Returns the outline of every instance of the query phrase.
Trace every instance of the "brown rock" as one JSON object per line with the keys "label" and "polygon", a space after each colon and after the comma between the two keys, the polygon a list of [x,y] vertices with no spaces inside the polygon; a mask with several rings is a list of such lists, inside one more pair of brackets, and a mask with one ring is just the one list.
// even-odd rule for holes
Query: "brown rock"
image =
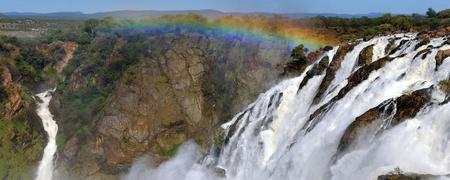
{"label": "brown rock", "polygon": [[373,52],[374,45],[370,45],[363,49],[359,55],[357,63],[358,66],[369,64],[372,62]]}
{"label": "brown rock", "polygon": [[55,68],[59,76],[63,71],[63,70],[70,61],[72,59],[74,51],[78,46],[79,45],[73,42],[66,42],[64,43],[63,43],[62,47],[64,50],[64,54],[63,56],[56,59]]}
{"label": "brown rock", "polygon": [[314,102],[317,103],[320,99],[322,95],[323,95],[334,78],[336,71],[340,68],[342,61],[343,61],[346,54],[353,49],[356,44],[341,44],[328,68],[327,67],[326,75],[323,80],[314,99]]}
{"label": "brown rock", "polygon": [[[414,92],[410,94],[403,95],[391,102],[396,106],[396,112],[393,112],[393,108],[391,104],[387,101],[382,103],[378,106],[371,109],[355,119],[349,126],[342,137],[338,148],[338,152],[342,152],[346,150],[356,139],[363,130],[373,124],[377,124],[372,127],[379,127],[382,123],[382,113],[395,113],[389,127],[395,126],[407,119],[415,116],[424,105],[430,101],[431,97],[429,93],[430,89],[422,89]],[[384,112],[385,109],[389,112]]]}
{"label": "brown rock", "polygon": [[63,153],[66,158],[70,160],[74,157],[77,152],[79,147],[78,146],[79,141],[77,137],[75,136],[71,138],[70,138],[68,142],[65,144],[64,148]]}
{"label": "brown rock", "polygon": [[11,73],[9,69],[3,66],[0,66],[0,75],[2,82],[0,82],[0,85],[4,87],[7,94],[7,99],[5,103],[4,104],[4,109],[0,110],[0,117],[3,117],[2,116],[6,119],[10,119],[14,118],[23,107],[25,102],[23,101],[21,93],[21,86],[17,83],[13,81]]}
{"label": "brown rock", "polygon": [[450,56],[450,49],[446,50],[442,50],[438,51],[438,53],[436,54],[436,58],[435,56],[437,66],[441,65],[446,58]]}

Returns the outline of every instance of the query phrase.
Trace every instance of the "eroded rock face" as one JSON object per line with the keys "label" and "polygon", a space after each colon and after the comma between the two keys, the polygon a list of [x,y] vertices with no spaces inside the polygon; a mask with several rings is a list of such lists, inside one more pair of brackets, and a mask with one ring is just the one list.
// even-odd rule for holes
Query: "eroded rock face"
{"label": "eroded rock face", "polygon": [[373,55],[373,49],[375,45],[370,45],[363,49],[359,55],[357,63],[359,66],[369,64],[371,63]]}
{"label": "eroded rock face", "polygon": [[[394,126],[406,120],[406,119],[414,117],[431,99],[431,89],[424,89],[422,90],[415,91],[410,94],[403,95],[394,100],[388,100],[382,103],[378,106],[371,109],[355,119],[347,128],[342,137],[338,149],[339,152],[343,152],[356,141],[357,137],[361,137],[361,134],[368,132],[367,128],[377,129],[375,133],[379,133],[379,132]],[[382,127],[382,129],[378,129],[378,128]],[[394,115],[391,117],[389,116]]]}
{"label": "eroded rock face", "polygon": [[73,54],[75,50],[78,46],[79,45],[73,42],[63,42],[65,43],[53,45],[56,46],[55,49],[59,49],[59,51],[63,51],[58,54],[54,52],[52,53],[56,62],[54,65],[58,75],[61,76],[62,73],[64,69],[73,57]]}
{"label": "eroded rock face", "polygon": [[35,108],[33,101],[28,94],[17,80],[21,77],[13,77],[13,75],[14,67],[9,64],[9,59],[5,59],[0,55],[0,85],[0,134],[3,134],[0,137],[0,165],[2,169],[0,172],[0,179],[30,179],[33,177],[32,168],[38,161],[41,156],[41,152],[44,148],[45,132],[43,129],[39,118],[35,112]]}
{"label": "eroded rock face", "polygon": [[381,175],[377,177],[377,180],[418,180],[435,179],[446,179],[450,177],[446,176],[431,175],[425,174],[389,174],[387,175]]}
{"label": "eroded rock face", "polygon": [[353,49],[356,44],[341,44],[329,66],[327,69],[326,74],[319,88],[314,100],[317,103],[325,92],[332,81],[333,80],[337,70],[340,68],[341,64],[344,59],[345,55]]}
{"label": "eroded rock face", "polygon": [[7,67],[1,66],[0,67],[0,84],[4,89],[5,96],[6,100],[4,103],[4,107],[0,112],[0,117],[4,117],[6,119],[11,119],[17,115],[19,111],[23,108],[24,104],[21,94],[20,89],[20,85],[17,83],[13,81],[12,76],[10,71]]}
{"label": "eroded rock face", "polygon": [[[134,160],[146,153],[152,154],[156,162],[164,160],[175,154],[178,145],[191,138],[206,149],[212,140],[210,136],[219,124],[223,123],[249,103],[261,92],[272,85],[278,79],[283,67],[279,66],[289,59],[290,49],[287,44],[280,42],[263,42],[255,44],[250,44],[239,41],[229,41],[196,35],[184,36],[162,36],[151,39],[151,44],[159,44],[154,47],[149,47],[148,51],[150,55],[146,57],[138,64],[130,68],[123,76],[116,85],[90,136],[83,139],[71,137],[64,150],[65,159],[60,168],[76,174],[75,179],[79,176],[86,178],[101,174],[110,174],[115,175],[128,169]],[[88,80],[82,75],[82,65],[70,75],[69,86],[75,90],[86,85]],[[86,162],[93,164],[89,172],[79,165]],[[58,106],[58,93],[54,97],[53,105]]]}
{"label": "eroded rock face", "polygon": [[450,57],[450,50],[441,50],[440,52],[439,50],[436,56],[436,63],[437,65],[441,65],[444,61],[446,58]]}

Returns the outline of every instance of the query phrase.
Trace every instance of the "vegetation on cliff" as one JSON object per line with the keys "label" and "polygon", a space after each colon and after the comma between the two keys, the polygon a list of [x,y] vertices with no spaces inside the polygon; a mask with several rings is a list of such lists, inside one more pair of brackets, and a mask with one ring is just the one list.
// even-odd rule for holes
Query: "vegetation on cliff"
{"label": "vegetation on cliff", "polygon": [[[51,106],[52,111],[59,123],[58,146],[63,153],[62,159],[68,160],[66,166],[70,172],[81,172],[85,176],[90,176],[93,170],[88,170],[79,164],[86,163],[98,167],[94,173],[116,174],[127,168],[133,159],[147,152],[153,153],[156,158],[162,160],[171,157],[184,140],[193,139],[206,147],[215,140],[209,137],[219,124],[229,118],[277,79],[280,71],[275,70],[289,58],[290,48],[283,40],[271,39],[248,43],[245,36],[231,40],[212,33],[201,34],[197,31],[176,23],[167,23],[163,31],[148,31],[148,29],[130,28],[133,21],[117,21],[111,18],[100,20],[88,20],[80,27],[71,31],[55,31],[41,38],[42,42],[51,44],[55,41],[71,41],[79,44],[72,58],[62,73]],[[161,17],[158,21],[193,21],[199,23],[213,23],[201,21],[202,17],[193,14],[187,16]]]}
{"label": "vegetation on cliff", "polygon": [[40,120],[34,112],[35,104],[30,92],[19,84],[20,75],[13,76],[12,72],[17,72],[9,57],[2,52],[0,55],[0,179],[31,179],[34,165],[38,161],[44,146],[45,137]]}

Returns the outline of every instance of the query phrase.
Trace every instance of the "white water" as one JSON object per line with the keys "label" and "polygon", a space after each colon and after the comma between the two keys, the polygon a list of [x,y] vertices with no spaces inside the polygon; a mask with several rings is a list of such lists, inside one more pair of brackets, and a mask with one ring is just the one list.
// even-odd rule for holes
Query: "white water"
{"label": "white water", "polygon": [[53,120],[53,116],[49,110],[49,104],[52,97],[51,93],[54,90],[49,90],[42,93],[36,95],[42,102],[38,103],[37,115],[41,118],[44,129],[48,135],[48,143],[45,148],[42,160],[41,160],[37,171],[37,175],[36,180],[52,180],[53,175],[54,165],[53,159],[57,149],[56,141],[56,137],[58,129],[57,123]]}
{"label": "white water", "polygon": [[[296,91],[307,72],[313,65],[309,66],[301,76],[283,81],[263,94],[243,111],[239,113],[230,121],[222,126],[231,137],[217,158],[209,155],[207,163],[200,163],[200,158],[194,159],[192,154],[199,153],[193,148],[185,148],[173,159],[156,168],[149,168],[137,162],[128,175],[128,179],[153,179],[157,180],[188,179],[265,180],[330,179],[346,180],[351,179],[375,179],[380,175],[387,174],[398,168],[407,173],[428,174],[437,176],[450,174],[450,103],[443,103],[444,99],[442,92],[436,86],[439,81],[450,78],[450,58],[446,59],[442,65],[436,68],[435,57],[438,50],[450,49],[450,45],[443,45],[445,38],[432,39],[429,44],[414,50],[415,45],[419,43],[414,34],[401,34],[392,36],[380,37],[358,44],[352,51],[348,52],[328,89],[317,104],[313,104],[313,100],[322,81],[325,76],[325,72],[310,79],[300,91]],[[385,129],[379,136],[361,136],[356,144],[338,156],[336,154],[341,137],[349,125],[360,115],[388,100],[411,92],[433,86],[431,105],[419,112],[416,116],[392,128]],[[409,40],[396,53],[389,55],[395,59],[388,62],[381,68],[370,73],[369,77],[347,92],[345,96],[328,106],[328,110],[315,118],[312,123],[306,123],[312,113],[332,100],[347,83],[347,78],[359,68],[355,66],[359,54],[367,46],[374,45],[374,61],[386,55],[384,49],[393,38],[398,38],[394,44],[399,45],[401,40]],[[226,177],[215,177],[211,166],[226,169]],[[426,56],[414,56],[428,47],[430,51]],[[336,48],[325,54],[331,57],[336,53]],[[231,132],[232,126],[236,126],[235,131]],[[311,131],[306,132],[305,127]]]}

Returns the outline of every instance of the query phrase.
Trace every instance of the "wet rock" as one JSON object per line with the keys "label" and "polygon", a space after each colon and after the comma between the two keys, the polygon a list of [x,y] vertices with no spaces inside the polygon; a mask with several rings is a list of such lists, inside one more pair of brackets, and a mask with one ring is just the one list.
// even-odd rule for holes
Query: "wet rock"
{"label": "wet rock", "polygon": [[334,48],[330,46],[326,46],[326,47],[319,49],[315,51],[311,52],[307,55],[305,60],[292,60],[288,62],[284,65],[284,68],[283,73],[280,74],[283,76],[293,76],[301,74],[305,69],[306,67],[314,62],[325,52],[333,49]]}
{"label": "wet rock", "polygon": [[439,175],[421,174],[410,173],[406,174],[400,173],[401,174],[395,173],[393,174],[381,175],[377,177],[377,180],[420,180],[439,179],[446,179],[450,178],[450,176],[448,175]]}
{"label": "wet rock", "polygon": [[336,101],[340,99],[346,95],[349,91],[368,78],[371,72],[375,71],[381,68],[388,62],[393,61],[391,60],[395,59],[388,56],[386,56],[374,62],[369,64],[370,65],[363,66],[350,75],[350,76],[347,80],[348,82],[346,86],[340,90],[337,96],[332,99]]}
{"label": "wet rock", "polygon": [[389,42],[386,47],[385,49],[385,53],[386,55],[391,54],[392,51],[396,48],[397,48],[395,45],[395,41],[399,39],[396,38],[392,40],[389,40]]}
{"label": "wet rock", "polygon": [[326,74],[322,82],[314,99],[315,103],[319,102],[320,98],[324,94],[328,87],[331,83],[334,78],[336,71],[340,68],[342,61],[343,61],[346,54],[353,49],[356,44],[342,44],[337,51],[332,61],[327,69]]}
{"label": "wet rock", "polygon": [[435,56],[437,66],[441,65],[446,58],[450,57],[450,49],[446,50],[442,50],[438,51],[438,53],[436,54],[436,58]]}
{"label": "wet rock", "polygon": [[325,71],[328,66],[329,62],[329,58],[327,55],[320,60],[318,64],[314,65],[307,73],[306,71],[306,75],[300,84],[298,90],[299,91],[306,85],[309,80],[315,76],[319,75],[325,72]]}
{"label": "wet rock", "polygon": [[215,176],[225,178],[226,176],[226,170],[222,168],[218,167],[215,167],[213,171],[213,172]]}
{"label": "wet rock", "polygon": [[372,61],[373,53],[373,49],[375,45],[371,45],[369,46],[368,46],[361,51],[358,57],[357,64],[358,66],[367,65],[365,64],[370,64]]}
{"label": "wet rock", "polygon": [[425,39],[421,41],[417,44],[416,45],[414,48],[414,50],[416,50],[421,47],[428,44],[430,41],[429,39]]}
{"label": "wet rock", "polygon": [[401,40],[398,46],[391,50],[390,53],[390,54],[394,54],[402,48],[405,44],[409,42],[408,40]]}
{"label": "wet rock", "polygon": [[[369,110],[357,118],[349,125],[341,138],[340,143],[338,148],[338,152],[343,152],[348,149],[350,145],[354,143],[357,137],[360,137],[361,133],[366,132],[365,129],[369,127],[381,127],[383,120],[382,118],[388,118],[382,115],[393,113],[395,113],[391,120],[390,124],[385,127],[389,128],[397,125],[407,119],[413,117],[430,101],[431,97],[430,93],[430,89],[424,89],[422,90],[415,91],[410,94],[403,95],[392,101],[388,100],[380,104],[380,105]],[[394,106],[395,106],[396,111],[394,111]]]}

